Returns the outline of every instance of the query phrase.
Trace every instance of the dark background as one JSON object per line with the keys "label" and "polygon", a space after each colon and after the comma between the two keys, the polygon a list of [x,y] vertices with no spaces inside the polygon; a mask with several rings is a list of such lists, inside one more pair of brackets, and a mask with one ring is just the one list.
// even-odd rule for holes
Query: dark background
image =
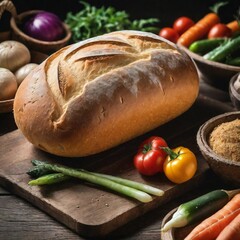
{"label": "dark background", "polygon": [[[150,18],[155,17],[160,20],[159,25],[160,28],[166,26],[171,26],[173,22],[176,18],[184,15],[189,17],[196,21],[200,19],[205,14],[210,11],[209,7],[220,1],[212,0],[137,0],[94,0],[90,1],[86,1],[98,7],[103,6],[112,6],[119,10],[125,10],[130,14],[131,19]],[[29,10],[33,10],[37,9],[50,11],[56,13],[63,21],[65,18],[68,11],[77,12],[81,10],[82,6],[79,0],[12,0],[12,1],[16,7],[18,13],[20,13]],[[228,22],[233,20],[233,15],[236,15],[238,9],[240,5],[240,0],[228,0],[229,4],[221,9],[219,13],[220,17],[223,22]],[[1,19],[0,26],[3,29],[7,29],[9,21],[9,15],[6,11]]]}

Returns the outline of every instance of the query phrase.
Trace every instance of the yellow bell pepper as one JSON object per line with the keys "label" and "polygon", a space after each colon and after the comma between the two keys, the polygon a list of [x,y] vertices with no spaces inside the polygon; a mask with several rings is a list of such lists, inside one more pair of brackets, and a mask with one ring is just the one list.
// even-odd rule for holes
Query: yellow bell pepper
{"label": "yellow bell pepper", "polygon": [[164,149],[168,154],[165,160],[163,167],[164,172],[167,178],[171,181],[178,184],[181,183],[185,182],[192,178],[195,174],[197,170],[197,160],[195,154],[187,148],[181,146],[171,150],[170,148],[164,148]]}

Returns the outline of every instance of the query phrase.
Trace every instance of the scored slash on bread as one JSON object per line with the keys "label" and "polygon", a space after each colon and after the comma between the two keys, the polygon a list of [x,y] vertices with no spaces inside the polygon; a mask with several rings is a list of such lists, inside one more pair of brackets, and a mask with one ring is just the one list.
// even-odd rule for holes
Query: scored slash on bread
{"label": "scored slash on bread", "polygon": [[196,68],[191,58],[174,44],[154,34],[129,30],[110,33],[83,41],[66,47],[53,54],[31,73],[23,82],[17,92],[14,104],[14,116],[18,127],[29,141],[35,146],[50,153],[61,156],[74,157],[86,156],[98,153],[118,145],[155,128],[169,121],[185,112],[194,102],[198,94],[199,86],[199,81]]}

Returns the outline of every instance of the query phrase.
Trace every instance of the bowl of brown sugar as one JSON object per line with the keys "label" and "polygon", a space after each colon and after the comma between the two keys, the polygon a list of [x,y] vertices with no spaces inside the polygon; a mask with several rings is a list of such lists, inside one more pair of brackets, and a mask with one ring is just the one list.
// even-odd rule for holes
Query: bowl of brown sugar
{"label": "bowl of brown sugar", "polygon": [[198,131],[197,136],[197,143],[202,154],[206,160],[213,172],[220,177],[223,181],[236,186],[240,186],[240,110],[235,112],[230,112],[219,115],[214,117],[210,119],[201,126]]}

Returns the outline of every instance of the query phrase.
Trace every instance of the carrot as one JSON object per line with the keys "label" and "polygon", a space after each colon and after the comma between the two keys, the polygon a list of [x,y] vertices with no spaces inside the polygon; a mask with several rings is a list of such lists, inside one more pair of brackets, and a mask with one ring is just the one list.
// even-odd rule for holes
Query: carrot
{"label": "carrot", "polygon": [[231,29],[232,33],[232,35],[236,33],[240,32],[240,23],[236,20],[232,21],[227,24],[227,27]]}
{"label": "carrot", "polygon": [[214,25],[220,22],[220,20],[217,14],[215,13],[209,13],[206,15],[196,23],[180,36],[177,42],[178,43],[186,47],[189,47],[191,43],[204,37]]}
{"label": "carrot", "polygon": [[226,205],[217,212],[205,220],[195,227],[185,239],[186,240],[211,240],[215,239],[226,226],[240,213],[240,193],[236,195],[226,204]]}
{"label": "carrot", "polygon": [[236,240],[240,239],[240,214],[238,214],[237,217],[236,217],[231,221],[229,225],[225,227],[217,238],[216,240]]}

